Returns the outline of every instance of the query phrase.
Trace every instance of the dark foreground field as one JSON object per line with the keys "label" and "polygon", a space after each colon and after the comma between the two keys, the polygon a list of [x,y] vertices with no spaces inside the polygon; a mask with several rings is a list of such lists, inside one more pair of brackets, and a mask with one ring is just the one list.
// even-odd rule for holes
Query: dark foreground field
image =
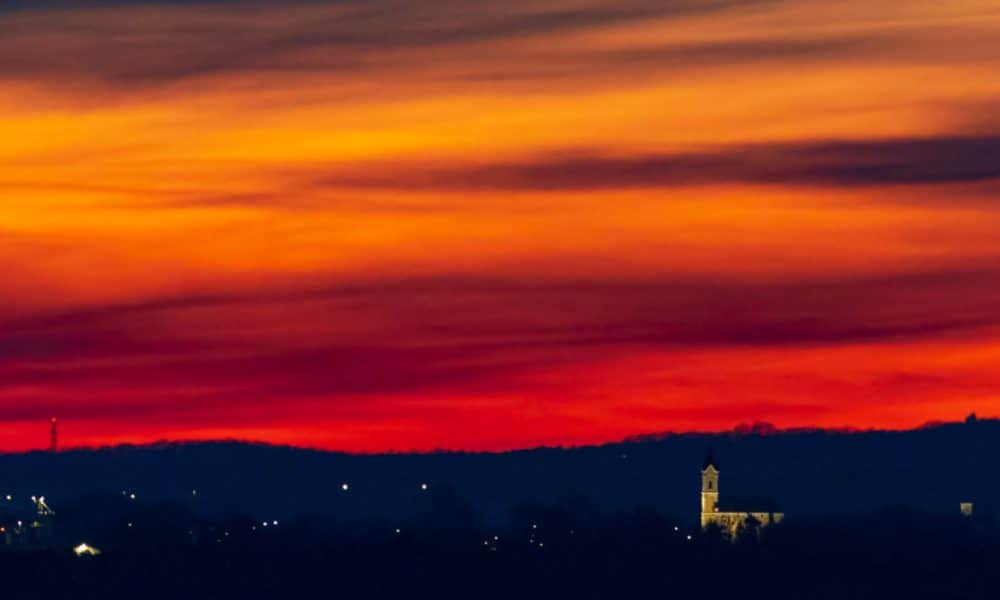
{"label": "dark foreground field", "polygon": [[729,544],[714,535],[686,531],[654,513],[643,511],[598,518],[582,518],[562,508],[525,507],[504,531],[476,531],[463,529],[372,532],[351,535],[311,528],[307,520],[264,529],[245,520],[202,525],[197,540],[173,535],[123,533],[103,536],[104,552],[98,557],[76,558],[68,550],[0,554],[0,570],[6,597],[21,598],[440,598],[484,599],[501,598],[787,598],[791,599],[918,598],[996,598],[996,565],[1000,563],[1000,534],[992,523],[972,519],[933,517],[896,508],[852,519],[791,524]]}

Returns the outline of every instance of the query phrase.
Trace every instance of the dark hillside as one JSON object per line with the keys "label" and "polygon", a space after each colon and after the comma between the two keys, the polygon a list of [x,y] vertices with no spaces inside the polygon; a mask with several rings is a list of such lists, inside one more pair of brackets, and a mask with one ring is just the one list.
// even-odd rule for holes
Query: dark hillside
{"label": "dark hillside", "polygon": [[[692,524],[697,519],[700,465],[707,449],[712,448],[721,468],[721,497],[773,496],[792,518],[866,512],[895,504],[943,514],[957,513],[959,501],[975,500],[977,515],[1000,506],[1000,479],[991,475],[1000,471],[1000,421],[980,420],[900,432],[799,432],[666,435],[601,446],[566,449],[546,448],[495,454],[462,453],[354,455],[235,442],[176,444],[68,451],[55,455],[42,452],[0,455],[0,493],[14,496],[13,506],[22,507],[28,495],[45,494],[57,511],[90,504],[89,510],[113,511],[118,502],[181,502],[208,516],[239,513],[279,518],[313,514],[345,525],[380,519],[396,520],[424,513],[445,494],[464,504],[487,522],[508,518],[512,508],[523,502],[552,503],[577,498],[604,512],[645,506]],[[121,494],[137,494],[134,501]]]}

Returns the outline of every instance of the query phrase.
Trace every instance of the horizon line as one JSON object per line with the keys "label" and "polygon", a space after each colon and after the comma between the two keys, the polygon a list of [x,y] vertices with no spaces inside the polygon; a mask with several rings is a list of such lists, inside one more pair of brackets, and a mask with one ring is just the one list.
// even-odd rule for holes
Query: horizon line
{"label": "horizon line", "polygon": [[114,450],[153,449],[165,447],[231,444],[354,456],[376,456],[458,454],[497,455],[544,450],[568,450],[590,448],[599,448],[618,445],[651,443],[671,438],[728,436],[738,437],[815,434],[856,435],[879,433],[905,433],[973,423],[1000,423],[1000,416],[979,417],[975,412],[961,420],[932,420],[912,427],[865,427],[847,426],[833,427],[805,426],[781,428],[767,421],[741,422],[729,429],[716,430],[664,431],[632,434],[615,440],[589,443],[546,444],[490,450],[479,450],[443,447],[422,449],[416,448],[402,450],[392,449],[368,451],[347,450],[302,444],[287,443],[248,438],[222,437],[159,439],[143,442],[126,442],[92,445],[78,445],[62,446],[56,451],[42,447],[13,451],[0,450],[0,456],[14,456],[34,454],[68,454],[76,452],[96,452]]}

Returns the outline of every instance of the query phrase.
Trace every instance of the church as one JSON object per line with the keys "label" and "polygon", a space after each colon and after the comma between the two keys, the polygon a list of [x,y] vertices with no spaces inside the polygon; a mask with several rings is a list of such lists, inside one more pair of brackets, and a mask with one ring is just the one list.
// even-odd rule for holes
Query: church
{"label": "church", "polygon": [[762,527],[781,522],[784,517],[783,513],[777,511],[777,507],[772,500],[751,500],[729,504],[721,504],[719,493],[719,470],[713,457],[710,453],[706,458],[702,470],[701,511],[701,526],[703,530],[711,525],[717,525],[722,532],[733,539],[749,526],[757,526]]}

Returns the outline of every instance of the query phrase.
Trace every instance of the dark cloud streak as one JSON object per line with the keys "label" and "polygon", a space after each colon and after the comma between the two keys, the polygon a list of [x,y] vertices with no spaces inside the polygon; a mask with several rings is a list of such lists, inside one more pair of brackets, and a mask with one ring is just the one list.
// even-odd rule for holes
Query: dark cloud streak
{"label": "dark cloud streak", "polygon": [[[570,363],[596,354],[608,356],[640,347],[665,350],[867,343],[968,334],[1000,326],[1000,296],[995,285],[1000,267],[974,271],[944,271],[869,278],[763,284],[717,281],[522,281],[461,278],[388,282],[350,286],[265,292],[223,293],[159,299],[8,322],[0,346],[0,389],[17,385],[80,386],[92,389],[166,389],[243,390],[241,397],[377,394],[435,389],[514,386],[519,373]],[[226,333],[242,329],[236,315],[253,322],[258,314],[266,331],[281,332],[282,344],[243,332],[234,337]],[[290,327],[275,313],[304,322],[310,327]],[[232,322],[232,329],[216,330],[211,324]]]}
{"label": "dark cloud streak", "polygon": [[[418,3],[381,0],[366,2],[296,2],[219,0],[150,2],[122,0],[105,2],[51,2],[6,4],[7,15],[0,8],[0,76],[40,76],[134,84],[166,84],[190,78],[240,72],[295,71],[328,72],[370,70],[400,62],[400,52],[515,39],[538,35],[554,35],[647,19],[710,13],[732,7],[754,6],[770,0],[672,0],[665,2],[630,0],[611,4],[574,1],[553,4],[543,9],[523,1],[470,9],[462,4],[440,0]],[[192,12],[189,16],[178,15],[177,8],[210,9],[217,13]],[[166,9],[173,10],[162,19],[148,20],[149,14]],[[404,66],[411,68],[428,61],[412,58]]]}
{"label": "dark cloud streak", "polygon": [[[333,175],[319,181],[319,185],[371,187],[486,190],[522,190],[543,191],[669,187],[736,183],[773,185],[840,186],[866,186],[981,182],[1000,178],[1000,136],[951,137],[856,141],[782,142],[723,147],[714,150],[621,157],[570,151],[513,163],[450,168],[439,165],[400,165],[354,169],[362,175]],[[368,172],[387,173],[385,177],[364,175]]]}

